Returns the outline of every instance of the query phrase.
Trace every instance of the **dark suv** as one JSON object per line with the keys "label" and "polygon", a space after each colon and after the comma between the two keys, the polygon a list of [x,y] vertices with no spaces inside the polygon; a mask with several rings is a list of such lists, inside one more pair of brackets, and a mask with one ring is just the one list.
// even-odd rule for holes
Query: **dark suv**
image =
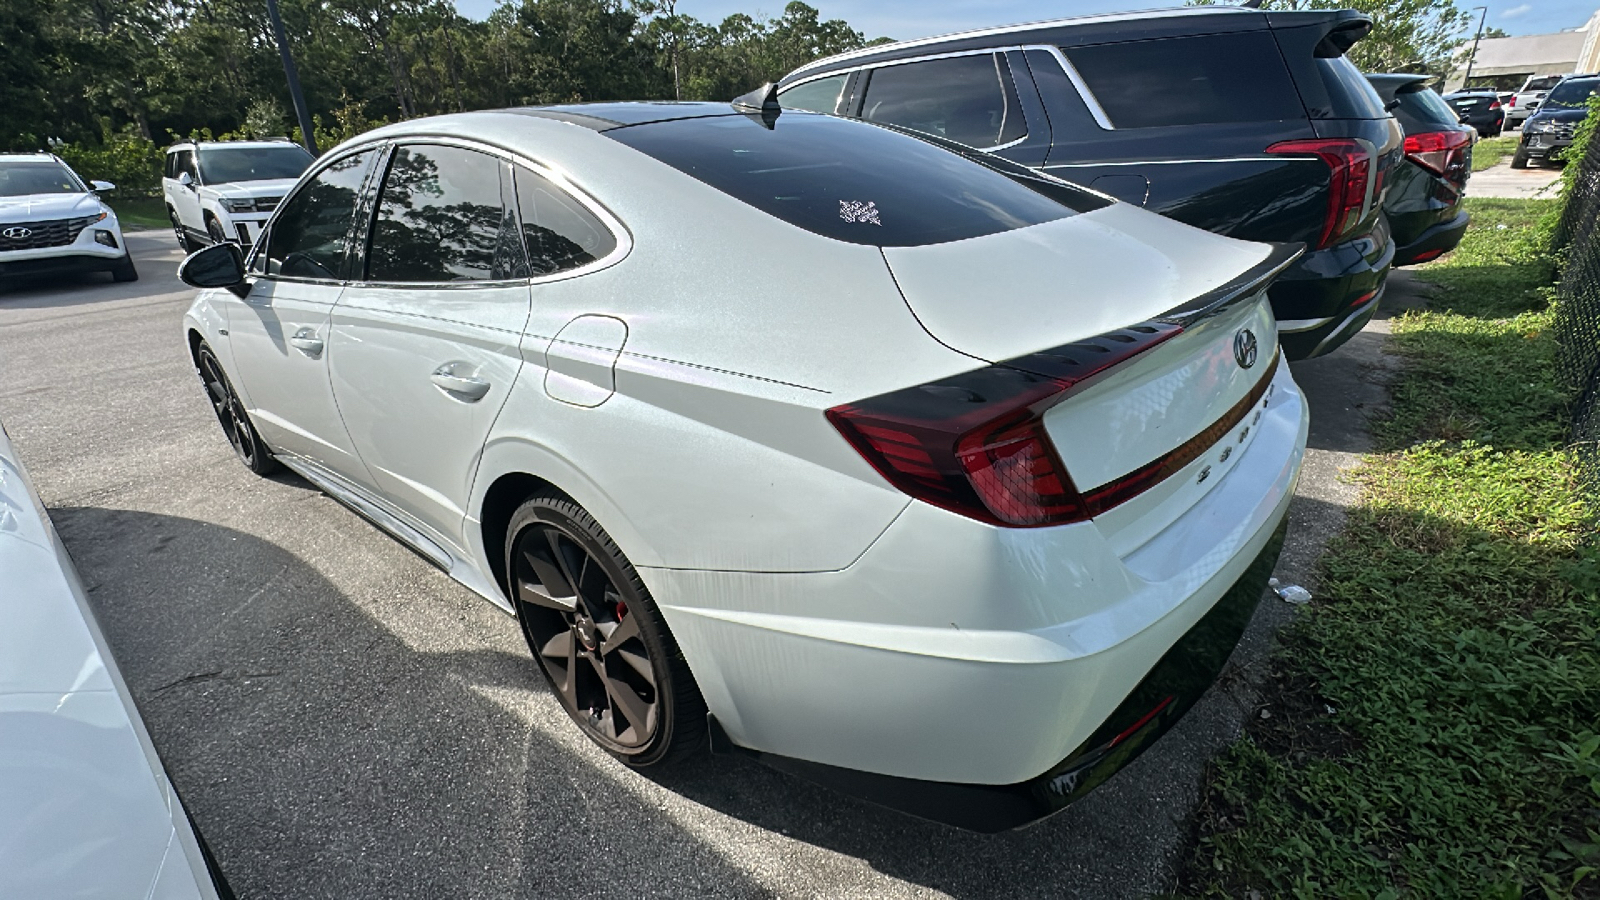
{"label": "dark suv", "polygon": [[1554,87],[1545,98],[1540,108],[1525,122],[1521,139],[1511,162],[1511,167],[1519,169],[1526,168],[1531,160],[1550,161],[1561,159],[1560,153],[1571,145],[1577,125],[1588,115],[1588,103],[1590,98],[1600,93],[1600,75],[1583,75],[1566,78]]}
{"label": "dark suv", "polygon": [[1437,93],[1426,86],[1432,76],[1413,74],[1371,74],[1366,75],[1404,130],[1404,161],[1389,177],[1383,206],[1396,244],[1395,266],[1402,266],[1429,261],[1457,247],[1468,226],[1469,216],[1462,203],[1471,168],[1471,152],[1477,133],[1472,126],[1461,123],[1457,114]]}
{"label": "dark suv", "polygon": [[1371,20],[1353,11],[1268,12],[1228,7],[1200,7],[1069,19],[881,45],[814,62],[784,77],[778,86],[781,105],[849,116],[918,130],[987,151],[1215,232],[1249,240],[1305,243],[1309,251],[1270,289],[1282,344],[1291,360],[1328,353],[1358,331],[1378,306],[1392,258],[1394,245],[1380,210],[1384,179],[1400,158],[1401,132],[1374,91],[1342,54],[1371,29]]}

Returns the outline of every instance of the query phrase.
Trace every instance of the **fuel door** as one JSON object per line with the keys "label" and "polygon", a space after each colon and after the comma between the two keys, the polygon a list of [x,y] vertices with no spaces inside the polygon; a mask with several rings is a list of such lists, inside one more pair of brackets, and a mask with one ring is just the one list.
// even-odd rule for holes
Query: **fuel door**
{"label": "fuel door", "polygon": [[598,407],[615,393],[615,365],[626,341],[628,331],[626,323],[617,318],[603,315],[582,315],[568,322],[546,348],[545,391],[553,399],[580,407]]}

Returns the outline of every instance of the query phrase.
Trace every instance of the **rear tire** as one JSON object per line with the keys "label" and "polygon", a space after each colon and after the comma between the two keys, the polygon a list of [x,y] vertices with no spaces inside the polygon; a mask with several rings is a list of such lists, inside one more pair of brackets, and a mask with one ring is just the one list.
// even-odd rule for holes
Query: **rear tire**
{"label": "rear tire", "polygon": [[138,280],[139,276],[129,251],[110,271],[115,282],[133,282]]}
{"label": "rear tire", "polygon": [[640,769],[669,764],[692,754],[704,745],[707,733],[707,709],[683,654],[636,570],[604,530],[581,506],[555,491],[545,491],[522,503],[510,520],[505,548],[507,588],[530,648],[558,701],[587,737],[624,764]]}
{"label": "rear tire", "polygon": [[271,474],[280,468],[281,464],[261,439],[241,401],[211,348],[202,340],[196,351],[197,368],[206,392],[224,432],[239,458],[255,474],[265,476]]}
{"label": "rear tire", "polygon": [[1528,168],[1530,158],[1525,149],[1519,146],[1514,152],[1509,166],[1514,169],[1524,169]]}

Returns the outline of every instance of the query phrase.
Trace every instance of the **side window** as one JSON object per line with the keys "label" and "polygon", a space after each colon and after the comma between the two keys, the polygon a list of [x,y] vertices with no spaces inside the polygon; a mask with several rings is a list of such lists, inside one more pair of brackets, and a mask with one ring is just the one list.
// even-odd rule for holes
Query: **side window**
{"label": "side window", "polygon": [[839,97],[848,79],[848,73],[814,80],[787,89],[779,94],[781,107],[831,114],[836,111]]}
{"label": "side window", "polygon": [[505,211],[501,190],[501,161],[486,154],[462,148],[433,145],[409,145],[396,149],[384,181],[367,256],[367,278],[372,281],[409,283],[496,280],[520,276],[521,252],[515,245],[514,231],[502,241],[502,221]]}
{"label": "side window", "polygon": [[[1306,115],[1276,42],[1269,32],[1251,32],[1140,41],[1064,49],[1064,54],[1075,67],[1116,128],[1131,128],[1300,119]],[[1366,94],[1373,91],[1361,78]]]}
{"label": "side window", "polygon": [[175,153],[167,153],[164,157],[163,175],[167,178],[176,178],[176,157]]}
{"label": "side window", "polygon": [[602,258],[611,253],[617,246],[615,237],[592,213],[573,198],[534,172],[521,167],[515,167],[515,181],[530,269],[534,276],[545,275],[579,267]]}
{"label": "side window", "polygon": [[320,279],[337,279],[347,247],[361,187],[377,153],[374,148],[344,157],[324,169],[292,195],[280,210],[272,225],[266,255],[267,274]]}
{"label": "side window", "polygon": [[175,178],[177,173],[187,172],[192,178],[198,181],[198,173],[195,161],[193,150],[180,150],[177,154],[177,158],[175,164]]}
{"label": "side window", "polygon": [[871,72],[862,113],[863,119],[902,126],[942,137],[980,149],[1009,143],[1026,135],[1026,126],[1009,69],[1002,54],[978,54],[881,67]]}

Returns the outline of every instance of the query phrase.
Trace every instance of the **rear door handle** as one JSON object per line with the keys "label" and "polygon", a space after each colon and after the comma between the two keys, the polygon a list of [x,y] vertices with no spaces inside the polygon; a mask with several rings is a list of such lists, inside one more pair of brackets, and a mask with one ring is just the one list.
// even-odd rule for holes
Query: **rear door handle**
{"label": "rear door handle", "polygon": [[475,402],[483,398],[491,388],[491,382],[475,376],[457,374],[457,368],[468,369],[468,364],[456,362],[443,364],[429,376],[433,384],[454,398],[470,402]]}
{"label": "rear door handle", "polygon": [[308,327],[303,327],[287,340],[291,345],[313,358],[319,357],[324,348],[324,341],[316,335],[315,329]]}

